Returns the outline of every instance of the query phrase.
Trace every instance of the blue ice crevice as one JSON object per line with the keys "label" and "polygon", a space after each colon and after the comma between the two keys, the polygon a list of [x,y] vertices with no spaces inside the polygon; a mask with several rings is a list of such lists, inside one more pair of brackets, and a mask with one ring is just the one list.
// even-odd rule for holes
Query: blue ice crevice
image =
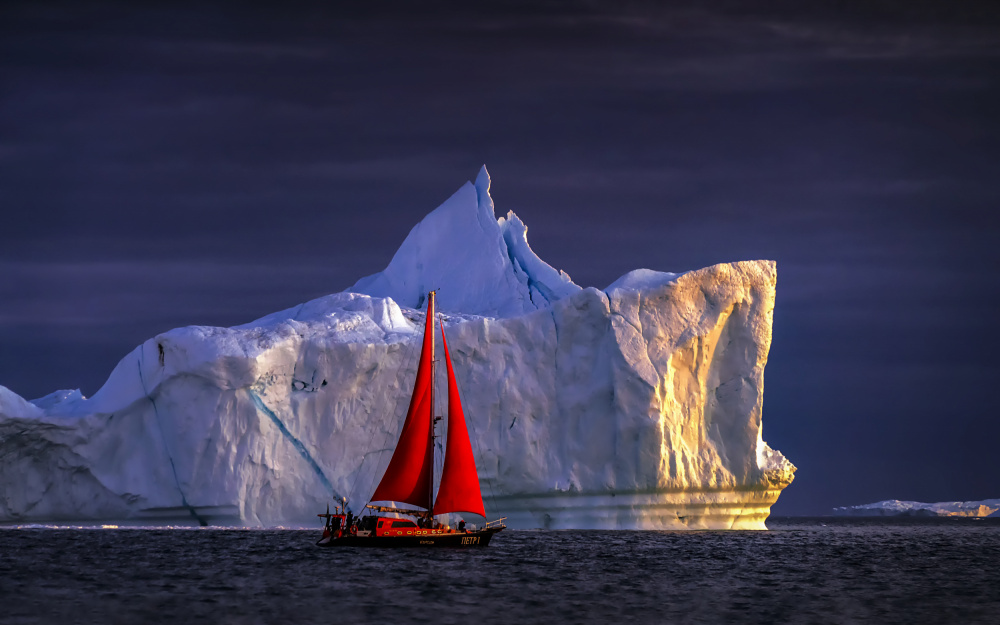
{"label": "blue ice crevice", "polygon": [[167,441],[162,423],[155,400],[149,393],[143,374],[142,366],[144,350],[144,346],[140,344],[140,351],[139,358],[137,362],[140,382],[145,395],[152,405],[154,416],[169,463],[175,484],[180,495],[182,505],[197,522],[203,527],[208,525],[207,520],[198,514],[195,508],[187,500],[183,489],[181,485],[174,460]]}
{"label": "blue ice crevice", "polygon": [[322,469],[309,452],[305,445],[296,437],[294,436],[278,416],[269,408],[264,403],[260,396],[253,389],[247,388],[247,393],[258,410],[266,415],[301,456],[311,467],[324,487],[330,492],[335,500],[339,500],[340,496],[336,492],[331,483],[324,473]]}

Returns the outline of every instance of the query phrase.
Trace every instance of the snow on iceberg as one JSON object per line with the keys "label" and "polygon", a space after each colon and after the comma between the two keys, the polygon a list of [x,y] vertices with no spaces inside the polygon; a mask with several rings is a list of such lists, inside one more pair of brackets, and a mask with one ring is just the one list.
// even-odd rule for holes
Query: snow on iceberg
{"label": "snow on iceberg", "polygon": [[528,246],[525,225],[512,213],[496,220],[485,167],[474,184],[469,183],[415,226],[384,271],[363,279],[347,292],[332,294],[230,329],[195,326],[171,330],[146,341],[121,360],[103,387],[90,399],[75,391],[57,391],[31,403],[0,386],[0,522],[115,522],[262,525],[310,524],[330,500],[347,496],[358,511],[385,465],[398,432],[415,371],[425,291],[437,288],[473,440],[488,513],[507,515],[510,526],[562,528],[762,528],[771,506],[796,469],[761,438],[763,374],[770,344],[776,277],[773,261],[727,263],[681,274],[634,270],[603,290],[581,287],[537,257]]}
{"label": "snow on iceberg", "polygon": [[963,517],[980,517],[997,516],[1000,511],[1000,499],[991,499],[987,500],[962,502],[958,501],[948,502],[927,503],[912,501],[889,500],[863,505],[839,507],[833,509],[834,515],[841,516],[940,516]]}

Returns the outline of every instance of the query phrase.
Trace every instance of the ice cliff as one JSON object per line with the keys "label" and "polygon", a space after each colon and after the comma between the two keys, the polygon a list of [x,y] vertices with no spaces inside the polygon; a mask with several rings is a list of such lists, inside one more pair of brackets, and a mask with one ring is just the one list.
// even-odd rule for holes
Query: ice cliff
{"label": "ice cliff", "polygon": [[384,271],[360,280],[354,287],[233,328],[191,326],[154,336],[123,358],[93,398],[62,390],[31,402],[0,386],[0,523],[91,521],[265,525],[312,524],[330,500],[347,496],[359,510],[388,461],[414,377],[425,292],[437,289],[468,418],[488,513],[508,515],[511,526],[565,528],[761,528],[780,491],[791,482],[794,467],[762,439],[763,374],[770,344],[777,269],[770,260],[729,263],[680,274],[635,270],[603,290],[580,287],[537,257],[528,246],[525,226],[512,212],[496,220],[485,167],[474,184],[468,183],[414,227]]}

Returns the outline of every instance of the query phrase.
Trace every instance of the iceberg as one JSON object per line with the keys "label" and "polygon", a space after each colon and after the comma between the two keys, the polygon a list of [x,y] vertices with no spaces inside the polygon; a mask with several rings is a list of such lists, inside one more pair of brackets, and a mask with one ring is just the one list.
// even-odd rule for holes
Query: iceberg
{"label": "iceberg", "polygon": [[92,398],[68,389],[29,401],[0,386],[0,523],[94,522],[260,526],[312,525],[328,502],[346,498],[358,512],[387,463],[400,426],[415,370],[426,291],[436,290],[464,403],[489,516],[505,515],[511,528],[708,528],[763,529],[772,504],[792,480],[795,467],[762,439],[763,374],[770,344],[776,280],[774,261],[734,262],[678,274],[636,269],[602,290],[582,287],[540,259],[528,246],[526,225],[512,212],[496,219],[485,166],[474,183],[467,183],[413,228],[384,271],[359,280],[351,289],[312,300],[234,328],[187,326],[152,337],[123,358]]}
{"label": "iceberg", "polygon": [[837,507],[833,509],[833,514],[837,516],[918,516],[941,517],[1000,517],[1000,499],[989,499],[978,501],[959,501],[928,503],[912,501],[888,500],[864,505]]}

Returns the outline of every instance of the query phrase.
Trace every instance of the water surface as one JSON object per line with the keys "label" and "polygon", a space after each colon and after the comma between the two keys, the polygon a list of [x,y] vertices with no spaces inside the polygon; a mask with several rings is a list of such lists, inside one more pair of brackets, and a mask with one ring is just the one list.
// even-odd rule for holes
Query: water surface
{"label": "water surface", "polygon": [[0,536],[0,623],[359,623],[382,622],[425,623],[1000,623],[1000,522],[940,519],[770,519],[768,532],[505,531],[485,550],[325,550],[314,547],[319,531],[190,529],[3,529]]}

